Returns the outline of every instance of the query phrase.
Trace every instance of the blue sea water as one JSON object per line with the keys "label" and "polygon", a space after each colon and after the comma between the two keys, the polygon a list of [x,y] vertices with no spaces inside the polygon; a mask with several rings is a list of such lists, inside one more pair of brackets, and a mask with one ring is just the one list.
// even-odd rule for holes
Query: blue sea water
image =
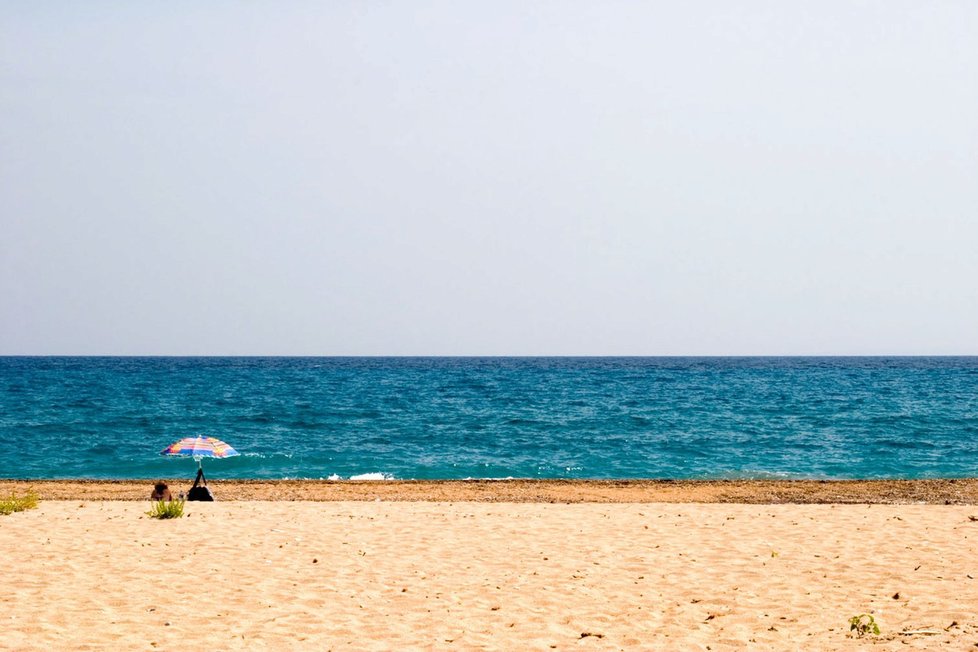
{"label": "blue sea water", "polygon": [[241,452],[241,457],[204,461],[208,476],[230,478],[315,478],[388,477],[400,479],[455,478],[903,478],[978,476],[978,358],[169,358],[5,357],[0,358],[0,478],[147,478],[193,474],[193,460],[158,456],[161,449],[181,437],[204,433],[227,441]]}

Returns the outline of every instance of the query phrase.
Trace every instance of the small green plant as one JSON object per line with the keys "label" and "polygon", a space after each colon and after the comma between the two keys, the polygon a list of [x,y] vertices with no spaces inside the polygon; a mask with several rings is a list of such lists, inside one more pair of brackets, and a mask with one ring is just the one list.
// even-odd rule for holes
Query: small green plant
{"label": "small green plant", "polygon": [[12,494],[6,499],[0,499],[0,515],[8,515],[13,513],[35,508],[37,507],[39,500],[38,494],[31,492],[22,497],[16,496]]}
{"label": "small green plant", "polygon": [[165,519],[178,518],[183,516],[185,500],[181,500],[159,501],[153,503],[153,508],[147,513],[151,518]]}
{"label": "small green plant", "polygon": [[849,619],[850,627],[850,631],[855,631],[857,637],[862,637],[868,634],[879,635],[880,629],[873,616],[869,614],[860,614]]}

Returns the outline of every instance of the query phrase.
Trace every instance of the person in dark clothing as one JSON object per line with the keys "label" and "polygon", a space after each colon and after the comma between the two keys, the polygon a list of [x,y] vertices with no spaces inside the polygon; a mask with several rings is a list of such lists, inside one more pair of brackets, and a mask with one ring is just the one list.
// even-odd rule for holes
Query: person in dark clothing
{"label": "person in dark clothing", "polygon": [[167,484],[161,480],[155,483],[153,492],[151,494],[151,501],[172,501],[172,496]]}

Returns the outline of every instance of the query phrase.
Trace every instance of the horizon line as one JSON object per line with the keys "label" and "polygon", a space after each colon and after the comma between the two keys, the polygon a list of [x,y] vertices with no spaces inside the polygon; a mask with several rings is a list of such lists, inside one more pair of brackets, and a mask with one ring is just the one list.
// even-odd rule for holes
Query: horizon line
{"label": "horizon line", "polygon": [[643,358],[965,358],[978,357],[978,353],[848,354],[648,354],[101,354],[35,354],[31,353],[21,354],[0,353],[0,358],[213,358],[393,358],[414,359],[433,358],[456,359],[541,359],[593,358],[597,359],[630,358],[634,359]]}

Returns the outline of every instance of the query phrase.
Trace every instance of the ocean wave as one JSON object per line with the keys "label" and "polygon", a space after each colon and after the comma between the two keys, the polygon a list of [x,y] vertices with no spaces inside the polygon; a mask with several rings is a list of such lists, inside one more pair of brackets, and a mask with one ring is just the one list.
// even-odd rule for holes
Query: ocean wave
{"label": "ocean wave", "polygon": [[813,472],[809,473],[786,471],[756,470],[746,468],[738,471],[724,471],[714,474],[705,474],[701,476],[694,476],[704,479],[733,480],[816,480],[829,479],[829,476]]}
{"label": "ocean wave", "polygon": [[394,480],[395,478],[393,474],[381,472],[370,472],[351,476],[350,476],[349,480]]}
{"label": "ocean wave", "polygon": [[[516,480],[517,478],[513,476],[499,477],[471,477],[466,477],[461,479],[464,481],[503,481]],[[525,479],[527,478],[518,478],[520,479]]]}

